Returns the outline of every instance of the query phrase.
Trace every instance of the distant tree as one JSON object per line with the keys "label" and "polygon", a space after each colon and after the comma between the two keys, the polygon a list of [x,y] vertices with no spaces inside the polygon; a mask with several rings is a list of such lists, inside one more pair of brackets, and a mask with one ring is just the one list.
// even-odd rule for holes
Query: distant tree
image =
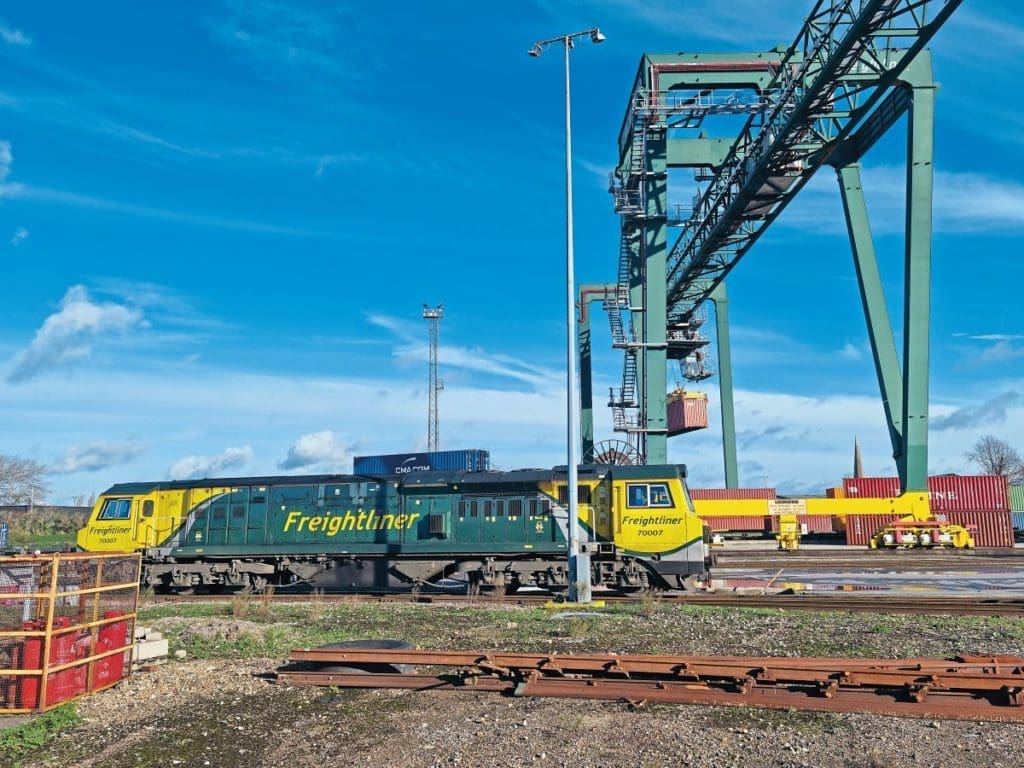
{"label": "distant tree", "polygon": [[49,489],[45,481],[46,467],[31,459],[16,455],[0,454],[0,504],[7,505],[28,504],[43,501]]}
{"label": "distant tree", "polygon": [[983,473],[993,475],[1004,475],[1014,482],[1024,481],[1024,462],[1017,450],[1007,442],[990,435],[981,437],[970,450],[965,453],[966,457],[980,468]]}

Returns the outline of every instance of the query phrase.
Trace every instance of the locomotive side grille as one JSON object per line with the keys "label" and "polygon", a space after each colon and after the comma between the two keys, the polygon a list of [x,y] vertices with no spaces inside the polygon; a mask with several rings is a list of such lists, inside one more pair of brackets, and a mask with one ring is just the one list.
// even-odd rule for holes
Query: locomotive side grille
{"label": "locomotive side grille", "polygon": [[445,525],[445,515],[441,513],[431,513],[428,518],[429,533],[443,536],[446,534]]}

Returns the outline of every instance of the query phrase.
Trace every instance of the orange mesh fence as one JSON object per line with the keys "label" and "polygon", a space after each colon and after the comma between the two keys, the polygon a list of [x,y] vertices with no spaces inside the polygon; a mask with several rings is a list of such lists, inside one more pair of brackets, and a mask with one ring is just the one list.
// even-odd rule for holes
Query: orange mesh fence
{"label": "orange mesh fence", "polygon": [[111,686],[131,673],[131,654],[139,592],[140,558],[138,554],[63,553],[31,556],[0,557],[0,714],[44,710]]}

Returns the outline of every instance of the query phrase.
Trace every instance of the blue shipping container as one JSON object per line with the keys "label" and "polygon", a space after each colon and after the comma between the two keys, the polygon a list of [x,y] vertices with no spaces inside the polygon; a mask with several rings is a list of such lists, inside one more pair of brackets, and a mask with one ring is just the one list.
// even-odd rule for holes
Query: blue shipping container
{"label": "blue shipping container", "polygon": [[9,528],[9,524],[5,522],[0,524],[0,550],[6,548],[8,540]]}
{"label": "blue shipping container", "polygon": [[396,454],[372,456],[358,456],[354,458],[353,467],[354,474],[376,475],[403,474],[416,471],[439,470],[451,470],[484,471],[490,468],[489,451],[480,449]]}
{"label": "blue shipping container", "polygon": [[1012,513],[1013,521],[1013,526],[1014,530],[1020,531],[1024,531],[1024,511],[1020,512],[1016,512]]}

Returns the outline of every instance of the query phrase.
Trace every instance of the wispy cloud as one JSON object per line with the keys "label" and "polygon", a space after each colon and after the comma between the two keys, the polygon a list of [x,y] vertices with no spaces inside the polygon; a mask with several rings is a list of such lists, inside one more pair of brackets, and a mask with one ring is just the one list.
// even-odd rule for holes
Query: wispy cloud
{"label": "wispy cloud", "polygon": [[327,430],[303,435],[289,448],[285,459],[278,466],[283,470],[318,468],[328,471],[340,472],[349,470],[354,446],[345,445],[335,432]]}
{"label": "wispy cloud", "polygon": [[769,44],[788,43],[795,37],[808,4],[802,0],[785,0],[769,5],[757,0],[732,0],[728,3],[717,0],[691,0],[683,4],[675,0],[603,0],[597,4],[608,12],[627,19],[633,19],[658,30],[688,30],[704,39],[744,45],[747,51],[752,44],[759,42]]}
{"label": "wispy cloud", "polygon": [[988,364],[998,362],[1004,362],[1020,358],[1024,358],[1024,345],[1014,344],[1008,340],[1001,340],[981,352],[975,357],[975,361],[979,364]]}
{"label": "wispy cloud", "polygon": [[1024,339],[1024,335],[1018,334],[1004,334],[1000,333],[980,334],[955,333],[953,337],[965,338],[973,340],[990,341],[1005,341],[1020,340]]}
{"label": "wispy cloud", "polygon": [[[1012,232],[1024,229],[1024,184],[981,174],[937,171],[934,180],[933,222],[936,232]],[[822,168],[804,190],[779,218],[777,225],[827,233],[845,232],[840,196],[834,173],[830,168]],[[876,234],[890,234],[903,232],[905,203],[905,170],[894,166],[866,166],[862,173],[864,190],[871,218],[871,229]]]}
{"label": "wispy cloud", "polygon": [[12,146],[10,142],[5,140],[0,140],[0,181],[4,181],[10,174],[13,162]]}
{"label": "wispy cloud", "polygon": [[0,199],[12,199],[69,206],[118,213],[137,217],[169,221],[199,226],[267,234],[346,240],[359,240],[360,236],[346,233],[317,230],[233,218],[192,213],[162,208],[144,206],[65,191],[7,182],[0,184]]}
{"label": "wispy cloud", "polygon": [[141,311],[136,308],[110,303],[99,303],[91,300],[84,286],[77,285],[69,288],[61,302],[59,310],[48,317],[37,331],[30,345],[16,356],[6,379],[12,383],[25,382],[48,371],[64,367],[90,357],[95,342],[111,336],[124,334],[136,328],[146,327],[147,323]]}
{"label": "wispy cloud", "polygon": [[[560,372],[503,354],[490,352],[484,349],[439,344],[438,363],[443,367],[479,372],[527,384],[537,390],[550,388],[563,377]],[[420,326],[415,329],[406,321],[389,316],[376,314],[368,317],[369,322],[393,333],[404,343],[394,349],[393,354],[396,359],[408,362],[428,361],[430,348],[424,340],[425,332]]]}
{"label": "wispy cloud", "polygon": [[931,429],[938,431],[970,429],[986,425],[1003,423],[1006,419],[1008,409],[1024,405],[1024,397],[1016,391],[1008,391],[978,405],[963,407],[943,416],[931,418]]}
{"label": "wispy cloud", "polygon": [[172,326],[179,329],[187,329],[215,333],[226,331],[235,327],[232,323],[205,313],[185,293],[169,286],[150,282],[129,280],[122,278],[100,277],[90,283],[97,293],[110,295],[129,305],[142,309],[154,325]]}
{"label": "wispy cloud", "polygon": [[236,470],[242,468],[253,459],[253,449],[249,446],[228,448],[220,454],[212,456],[196,455],[186,456],[174,462],[168,470],[168,477],[175,480],[192,479],[218,476],[229,470]]}
{"label": "wispy cloud", "polygon": [[10,243],[14,246],[17,246],[21,244],[29,238],[30,234],[29,230],[22,226],[16,228]]}
{"label": "wispy cloud", "polygon": [[[262,74],[272,77],[304,77],[309,85],[315,87],[316,83],[308,81],[308,76],[335,78],[349,74],[354,36],[350,32],[357,19],[343,19],[341,9],[320,10],[275,0],[222,0],[220,12],[207,19],[207,26],[214,39],[237,53]],[[343,21],[349,34],[341,35]]]}
{"label": "wispy cloud", "polygon": [[68,474],[78,472],[92,472],[127,463],[141,455],[145,449],[144,445],[131,441],[126,442],[94,442],[81,446],[73,446],[66,451],[61,459],[50,465],[49,472],[56,474]]}
{"label": "wispy cloud", "polygon": [[1024,344],[1019,342],[1024,341],[1024,335],[1001,333],[969,334],[960,332],[952,335],[956,338],[989,343],[982,349],[976,352],[973,348],[968,351],[958,367],[967,369],[995,363],[1002,363],[1024,357]]}
{"label": "wispy cloud", "polygon": [[21,47],[29,47],[32,43],[31,38],[19,29],[15,29],[0,21],[0,37],[6,44]]}

